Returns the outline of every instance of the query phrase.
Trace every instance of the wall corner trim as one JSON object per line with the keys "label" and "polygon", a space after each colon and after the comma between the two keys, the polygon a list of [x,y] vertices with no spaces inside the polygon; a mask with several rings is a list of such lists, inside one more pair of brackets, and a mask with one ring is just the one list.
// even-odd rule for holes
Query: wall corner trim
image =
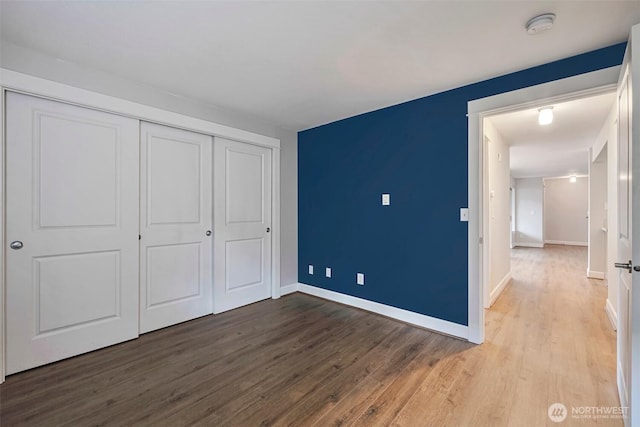
{"label": "wall corner trim", "polygon": [[617,330],[617,313],[615,309],[613,307],[610,300],[607,298],[605,306],[605,310],[614,330]]}
{"label": "wall corner trim", "polygon": [[[461,339],[468,340],[468,327],[466,326],[421,314],[352,296],[301,283],[297,283],[297,290],[300,292],[364,310],[420,327],[439,333]],[[291,289],[292,285],[288,285],[287,288]],[[284,295],[284,288],[282,292]]]}

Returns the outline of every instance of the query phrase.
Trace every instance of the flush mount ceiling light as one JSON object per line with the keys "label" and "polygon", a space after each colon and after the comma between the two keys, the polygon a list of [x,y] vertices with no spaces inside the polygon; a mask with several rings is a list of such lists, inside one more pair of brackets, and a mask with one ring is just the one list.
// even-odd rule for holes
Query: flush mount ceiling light
{"label": "flush mount ceiling light", "polygon": [[545,31],[550,30],[553,26],[556,15],[552,13],[547,13],[545,14],[539,15],[532,18],[527,22],[526,27],[527,34],[531,35],[535,35]]}
{"label": "flush mount ceiling light", "polygon": [[539,109],[538,120],[539,125],[548,125],[552,123],[553,121],[553,107],[546,107]]}
{"label": "flush mount ceiling light", "polygon": [[577,179],[575,174],[573,175],[571,175],[569,179],[570,182],[572,183],[576,183]]}

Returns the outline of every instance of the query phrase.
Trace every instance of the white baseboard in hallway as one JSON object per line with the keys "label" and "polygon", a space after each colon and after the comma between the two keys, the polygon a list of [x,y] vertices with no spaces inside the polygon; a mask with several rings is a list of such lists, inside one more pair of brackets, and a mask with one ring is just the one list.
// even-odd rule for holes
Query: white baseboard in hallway
{"label": "white baseboard in hallway", "polygon": [[526,247],[539,248],[543,248],[544,246],[544,244],[535,242],[536,243],[530,242],[514,242],[514,247]]}
{"label": "white baseboard in hallway", "polygon": [[604,279],[605,277],[605,273],[603,272],[591,270],[588,270],[587,273],[587,277],[589,278],[600,279]]}
{"label": "white baseboard in hallway", "polygon": [[563,245],[572,246],[588,246],[588,243],[586,242],[563,241],[554,240],[545,240],[545,244]]}
{"label": "white baseboard in hallway", "polygon": [[617,330],[617,315],[616,311],[613,307],[610,300],[608,298],[606,301],[605,310],[614,330]]}
{"label": "white baseboard in hallway", "polygon": [[497,286],[491,291],[490,296],[489,307],[493,305],[497,299],[511,281],[512,277],[510,272],[508,272],[503,278]]}

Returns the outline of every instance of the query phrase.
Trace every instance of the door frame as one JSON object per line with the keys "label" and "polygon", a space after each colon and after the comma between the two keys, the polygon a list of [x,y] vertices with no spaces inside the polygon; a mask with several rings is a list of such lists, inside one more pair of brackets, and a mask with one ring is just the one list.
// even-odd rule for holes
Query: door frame
{"label": "door frame", "polygon": [[468,234],[468,341],[478,344],[484,343],[485,334],[484,301],[483,297],[485,290],[483,261],[488,255],[487,250],[488,244],[483,244],[483,238],[489,238],[483,234],[484,217],[483,213],[486,204],[484,187],[487,176],[482,155],[484,142],[483,122],[484,118],[492,115],[532,108],[542,103],[557,103],[615,91],[621,66],[614,66],[609,68],[549,82],[468,102],[468,205],[469,211]]}
{"label": "door frame", "polygon": [[209,135],[213,137],[220,137],[270,148],[272,152],[272,232],[271,289],[271,299],[280,298],[280,139],[200,119],[150,106],[36,77],[0,67],[0,212],[3,218],[0,222],[0,279],[0,385],[5,379],[5,361],[6,357],[5,330],[5,255],[5,199],[6,195],[5,168],[5,126],[6,92],[11,91],[128,117],[140,120]]}

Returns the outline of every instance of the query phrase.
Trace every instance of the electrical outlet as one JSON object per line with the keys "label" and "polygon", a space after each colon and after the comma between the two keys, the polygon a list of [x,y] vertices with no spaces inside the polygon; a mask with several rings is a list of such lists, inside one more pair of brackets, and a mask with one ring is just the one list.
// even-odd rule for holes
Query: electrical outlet
{"label": "electrical outlet", "polygon": [[469,212],[468,208],[460,208],[460,221],[463,222],[468,222],[469,220]]}
{"label": "electrical outlet", "polygon": [[308,273],[309,275],[313,275],[314,273],[314,269],[313,265],[308,265]]}
{"label": "electrical outlet", "polygon": [[331,278],[332,272],[331,268],[329,267],[328,266],[325,270],[325,275],[327,278]]}
{"label": "electrical outlet", "polygon": [[365,283],[365,277],[364,273],[357,273],[356,278],[357,285],[364,285]]}

